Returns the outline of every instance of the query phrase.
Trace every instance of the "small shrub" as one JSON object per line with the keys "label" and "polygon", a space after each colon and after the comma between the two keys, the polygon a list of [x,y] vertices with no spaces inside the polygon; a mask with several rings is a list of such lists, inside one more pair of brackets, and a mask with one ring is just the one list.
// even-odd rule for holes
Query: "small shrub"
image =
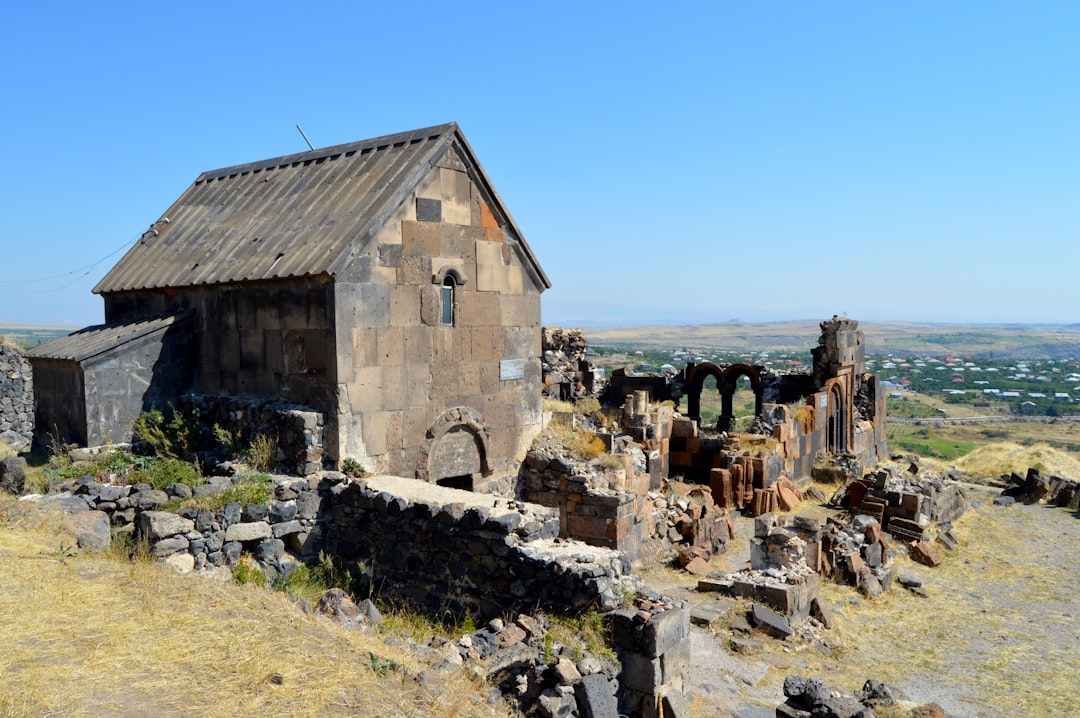
{"label": "small shrub", "polygon": [[579,614],[571,616],[562,615],[552,616],[552,626],[545,638],[545,644],[549,635],[553,641],[557,641],[573,649],[580,656],[583,649],[591,654],[617,663],[618,658],[611,646],[611,635],[610,626],[605,624],[603,615],[594,609],[590,609]]}
{"label": "small shrub", "polygon": [[278,441],[275,437],[271,437],[265,434],[259,434],[252,442],[247,453],[252,466],[257,471],[264,472],[273,470],[277,464]]}
{"label": "small shrub", "polygon": [[341,469],[344,474],[355,477],[360,477],[367,474],[365,467],[360,462],[353,458],[350,457],[343,460]]}
{"label": "small shrub", "polygon": [[613,469],[615,470],[624,468],[622,460],[617,456],[613,454],[606,452],[597,457],[599,466],[605,469]]}
{"label": "small shrub", "polygon": [[229,456],[235,456],[238,450],[237,441],[237,437],[230,431],[220,426],[220,424],[215,423],[212,429],[212,433],[215,441],[226,453]]}
{"label": "small shrub", "polygon": [[574,432],[573,438],[567,447],[572,454],[583,460],[591,460],[597,458],[606,452],[606,446],[603,440],[597,437],[593,432],[583,430]]}
{"label": "small shrub", "polygon": [[578,413],[588,416],[596,413],[600,411],[601,407],[600,401],[593,397],[584,397],[576,401],[574,405],[574,410]]}
{"label": "small shrub", "polygon": [[257,586],[265,586],[267,578],[264,572],[258,568],[253,558],[246,556],[242,556],[240,560],[232,569],[232,574],[233,580],[236,584],[241,585],[253,584]]}
{"label": "small shrub", "polygon": [[154,408],[141,413],[134,424],[133,431],[136,442],[151,453],[164,458],[182,458],[192,455],[198,444],[198,428],[197,415],[190,421],[170,404],[170,417],[167,422],[162,410]]}
{"label": "small shrub", "polygon": [[175,458],[152,458],[140,457],[142,461],[134,460],[131,465],[135,468],[127,478],[128,483],[147,483],[160,490],[172,484],[177,483],[185,484],[193,488],[206,482],[198,466]]}
{"label": "small shrub", "polygon": [[275,485],[272,479],[265,474],[253,474],[243,478],[220,493],[209,496],[172,501],[165,505],[165,510],[176,511],[185,508],[204,509],[217,512],[231,503],[262,505],[268,504],[273,496]]}
{"label": "small shrub", "polygon": [[809,434],[813,432],[814,418],[814,407],[807,405],[803,405],[795,412],[794,419],[801,425],[803,434]]}
{"label": "small shrub", "polygon": [[548,398],[542,399],[542,411],[553,412],[575,412],[575,404],[565,401]]}

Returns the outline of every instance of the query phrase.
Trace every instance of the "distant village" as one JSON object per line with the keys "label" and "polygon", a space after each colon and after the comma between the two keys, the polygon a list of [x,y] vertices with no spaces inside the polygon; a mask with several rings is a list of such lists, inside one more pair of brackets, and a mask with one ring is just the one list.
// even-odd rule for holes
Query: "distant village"
{"label": "distant village", "polygon": [[[966,404],[976,408],[985,408],[988,413],[1009,413],[1051,417],[1080,414],[1080,358],[1059,359],[997,360],[984,357],[952,355],[933,356],[927,355],[905,356],[867,352],[867,369],[880,375],[891,402],[909,397],[912,392],[941,398],[948,404]],[[792,370],[804,365],[805,350],[772,351],[720,350],[713,348],[657,348],[594,344],[595,359],[601,367],[629,365],[637,372],[663,371],[676,372],[689,362],[700,363],[706,361],[721,363],[744,362],[758,364],[778,370]]]}

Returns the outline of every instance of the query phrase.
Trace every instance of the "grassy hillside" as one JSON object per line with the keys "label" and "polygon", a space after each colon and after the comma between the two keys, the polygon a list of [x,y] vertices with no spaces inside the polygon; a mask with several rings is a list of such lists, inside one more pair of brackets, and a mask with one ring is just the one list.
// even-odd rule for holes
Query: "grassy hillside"
{"label": "grassy hillside", "polygon": [[77,327],[62,327],[38,325],[14,324],[0,325],[0,342],[4,342],[24,349],[39,345],[71,333]]}
{"label": "grassy hillside", "polygon": [[[417,662],[391,624],[389,631],[362,632],[307,613],[284,593],[192,576],[177,576],[161,564],[106,555],[77,553],[70,548],[72,538],[56,530],[58,518],[27,513],[25,505],[0,494],[0,625],[4,646],[0,654],[0,716],[222,716],[261,715],[288,716],[384,715],[411,716],[504,716],[509,714],[485,702],[488,690],[466,670],[447,676]],[[416,625],[410,625],[413,641],[426,641]]]}
{"label": "grassy hillside", "polygon": [[[1054,325],[989,324],[978,325],[860,321],[869,352],[911,355],[938,355],[953,354],[997,357],[1001,359],[1060,358],[1080,356],[1080,324]],[[712,347],[735,349],[806,351],[816,345],[820,331],[817,320],[762,323],[730,322],[706,325],[660,326],[586,330],[589,342],[601,344],[633,344],[643,346],[666,346]]]}

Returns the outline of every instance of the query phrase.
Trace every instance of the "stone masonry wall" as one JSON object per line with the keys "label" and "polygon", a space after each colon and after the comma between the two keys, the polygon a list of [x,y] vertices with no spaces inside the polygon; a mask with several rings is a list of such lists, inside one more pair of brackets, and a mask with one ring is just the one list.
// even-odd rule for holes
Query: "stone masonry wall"
{"label": "stone masonry wall", "polygon": [[301,476],[309,476],[321,471],[324,452],[324,414],[311,408],[263,398],[199,395],[184,396],[181,402],[184,413],[195,414],[207,430],[216,426],[228,431],[239,440],[247,443],[262,434],[277,441],[278,460]]}
{"label": "stone masonry wall", "polygon": [[582,467],[575,467],[564,458],[535,448],[527,454],[523,472],[526,499],[558,511],[562,537],[577,539],[596,546],[606,547],[622,551],[631,562],[636,562],[647,541],[658,532],[652,501],[647,498],[650,478],[648,474],[635,474],[623,479],[621,490],[597,486],[598,477]]}
{"label": "stone masonry wall", "polygon": [[[75,514],[97,514],[107,546],[109,534],[130,534],[146,541],[151,554],[181,571],[234,566],[243,552],[253,555],[270,578],[299,565],[297,559],[311,560],[317,558],[322,547],[323,525],[326,490],[334,482],[281,477],[275,484],[272,501],[265,505],[245,505],[230,503],[218,511],[190,508],[168,511],[164,510],[170,501],[217,494],[229,488],[235,481],[228,477],[213,477],[205,484],[194,489],[178,483],[159,491],[146,484],[116,486],[95,482],[92,476],[85,476],[75,481],[56,481],[50,484],[47,500],[58,503],[65,512]],[[337,480],[344,480],[343,475],[336,473]]]}
{"label": "stone masonry wall", "polygon": [[338,472],[327,472],[320,478],[276,477],[272,500],[266,505],[229,504],[217,511],[193,508],[165,511],[169,501],[221,493],[236,480],[217,476],[193,490],[179,483],[158,491],[148,485],[118,486],[96,483],[91,476],[51,484],[49,500],[68,513],[81,515],[80,525],[98,527],[100,544],[82,548],[108,547],[109,534],[128,533],[146,541],[151,554],[181,571],[233,567],[244,553],[253,557],[270,580],[318,557],[322,551],[354,572],[362,566],[377,591],[389,600],[404,603],[432,615],[472,615],[482,620],[533,611],[577,612],[590,607],[612,610],[640,587],[640,579],[630,574],[626,558],[616,551],[558,538],[558,513],[541,506],[434,485],[413,479],[385,476],[350,481]]}
{"label": "stone masonry wall", "polygon": [[556,511],[532,504],[438,486],[412,479],[384,476],[340,484],[331,491],[331,517],[327,525],[326,551],[347,563],[365,564],[377,591],[437,616],[470,614],[482,619],[537,610],[577,612],[591,606],[610,609],[619,605],[622,584],[633,585],[626,559],[616,551],[558,539],[559,523]]}
{"label": "stone masonry wall", "polygon": [[18,349],[0,341],[0,440],[19,450],[27,446],[32,438],[34,418],[32,372],[29,363]]}

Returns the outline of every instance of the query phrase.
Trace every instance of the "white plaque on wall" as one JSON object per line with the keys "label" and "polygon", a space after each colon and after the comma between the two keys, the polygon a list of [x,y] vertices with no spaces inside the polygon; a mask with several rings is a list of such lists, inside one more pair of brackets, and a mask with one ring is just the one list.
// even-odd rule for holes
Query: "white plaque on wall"
{"label": "white plaque on wall", "polygon": [[500,380],[504,381],[521,379],[524,377],[525,359],[513,359],[511,360],[500,360]]}

